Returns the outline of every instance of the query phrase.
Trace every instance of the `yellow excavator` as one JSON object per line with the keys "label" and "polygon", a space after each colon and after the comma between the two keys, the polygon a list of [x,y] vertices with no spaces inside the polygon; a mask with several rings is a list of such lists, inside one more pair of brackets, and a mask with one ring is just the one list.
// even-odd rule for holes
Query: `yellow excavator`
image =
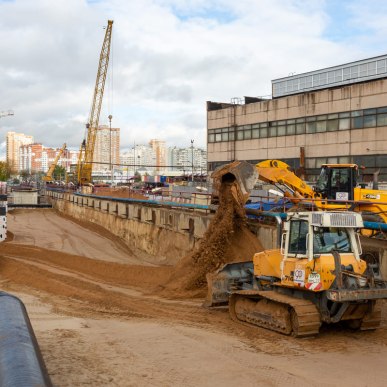
{"label": "yellow excavator", "polygon": [[216,306],[228,304],[231,317],[236,321],[246,324],[257,326],[297,337],[316,335],[322,323],[332,324],[344,321],[352,328],[370,330],[378,328],[381,320],[380,299],[387,299],[387,283],[382,279],[378,265],[365,262],[360,257],[362,253],[357,230],[363,226],[361,214],[353,212],[309,212],[288,213],[280,249],[268,250],[255,254],[252,261],[227,264],[216,272],[207,275],[208,291],[206,306]]}
{"label": "yellow excavator", "polygon": [[366,183],[359,182],[359,167],[355,164],[322,164],[320,175],[317,180],[316,184],[313,188],[293,173],[287,164],[279,160],[266,160],[256,165],[260,180],[272,184],[287,197],[294,202],[299,202],[307,204],[312,204],[317,210],[350,210],[362,213],[370,221],[387,223],[387,191],[379,190],[377,186],[376,175],[375,176],[372,189],[366,187]]}
{"label": "yellow excavator", "polygon": [[48,182],[53,181],[53,173],[58,162],[60,158],[64,153],[66,149],[66,143],[64,143],[62,147],[56,156],[45,176],[43,177],[43,181]]}

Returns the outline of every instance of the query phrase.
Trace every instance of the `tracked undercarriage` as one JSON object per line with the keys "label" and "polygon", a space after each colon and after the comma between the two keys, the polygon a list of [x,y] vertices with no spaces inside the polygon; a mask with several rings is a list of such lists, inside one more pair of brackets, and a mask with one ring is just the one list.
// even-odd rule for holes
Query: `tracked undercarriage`
{"label": "tracked undercarriage", "polygon": [[318,334],[321,323],[319,312],[316,307],[311,301],[303,299],[299,299],[272,291],[264,291],[246,290],[232,293],[230,297],[229,304],[230,315],[235,321],[242,322],[276,331],[288,335],[292,334],[296,337],[304,337]]}
{"label": "tracked undercarriage", "polygon": [[[274,290],[261,291],[257,290],[242,290],[232,292],[229,299],[229,311],[233,320],[251,326],[257,326],[268,329],[287,335],[292,335],[295,337],[306,337],[318,334],[320,327],[323,322],[330,323],[345,321],[350,328],[363,330],[373,330],[379,328],[381,321],[381,308],[380,301],[368,301],[348,302],[342,303],[338,306],[331,305],[331,310],[326,309],[326,300],[321,300],[318,305],[307,299],[294,297],[294,295],[282,294]],[[331,314],[334,310],[337,314]]]}

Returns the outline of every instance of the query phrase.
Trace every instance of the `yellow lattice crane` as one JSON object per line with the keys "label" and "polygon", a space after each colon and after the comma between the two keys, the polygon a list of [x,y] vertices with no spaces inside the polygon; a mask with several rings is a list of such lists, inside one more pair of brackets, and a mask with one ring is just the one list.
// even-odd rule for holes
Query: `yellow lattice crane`
{"label": "yellow lattice crane", "polygon": [[43,181],[44,181],[48,182],[53,180],[53,178],[52,176],[56,166],[61,156],[63,155],[65,150],[66,150],[66,143],[64,143],[62,147],[56,156],[49,169],[45,176],[43,177]]}
{"label": "yellow lattice crane", "polygon": [[108,24],[106,28],[105,36],[100,55],[99,63],[93,99],[89,119],[86,125],[87,131],[87,138],[85,138],[81,144],[76,173],[77,179],[77,183],[80,185],[87,185],[92,183],[92,167],[95,143],[96,139],[103,96],[109,60],[113,20],[108,20]]}

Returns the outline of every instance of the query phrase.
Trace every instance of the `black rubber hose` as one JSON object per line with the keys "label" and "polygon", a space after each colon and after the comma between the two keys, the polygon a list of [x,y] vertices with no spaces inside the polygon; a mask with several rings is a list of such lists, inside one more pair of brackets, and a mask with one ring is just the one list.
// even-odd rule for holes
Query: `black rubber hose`
{"label": "black rubber hose", "polygon": [[0,291],[0,387],[52,386],[34,333],[25,307],[21,300],[14,296]]}

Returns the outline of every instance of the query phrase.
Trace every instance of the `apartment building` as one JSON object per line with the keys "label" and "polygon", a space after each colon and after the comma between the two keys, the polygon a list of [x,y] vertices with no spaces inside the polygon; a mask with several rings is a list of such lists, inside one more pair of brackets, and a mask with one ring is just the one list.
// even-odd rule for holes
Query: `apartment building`
{"label": "apartment building", "polygon": [[20,146],[30,144],[34,142],[33,136],[26,135],[22,133],[8,132],[6,136],[6,160],[10,167],[12,171],[17,172],[19,171],[19,150]]}
{"label": "apartment building", "polygon": [[93,162],[95,163],[93,166],[93,171],[103,171],[110,170],[110,164],[120,164],[120,128],[111,128],[106,125],[100,125],[97,131],[93,157]]}
{"label": "apartment building", "polygon": [[[32,144],[24,145],[20,146],[19,151],[19,171],[27,171],[30,173],[43,172],[47,172],[49,168],[54,161],[58,154],[62,150],[59,148],[54,148],[46,147],[39,143],[34,143]],[[62,155],[58,160],[57,165],[64,167],[68,172],[73,159],[78,152],[70,151],[66,149]]]}

